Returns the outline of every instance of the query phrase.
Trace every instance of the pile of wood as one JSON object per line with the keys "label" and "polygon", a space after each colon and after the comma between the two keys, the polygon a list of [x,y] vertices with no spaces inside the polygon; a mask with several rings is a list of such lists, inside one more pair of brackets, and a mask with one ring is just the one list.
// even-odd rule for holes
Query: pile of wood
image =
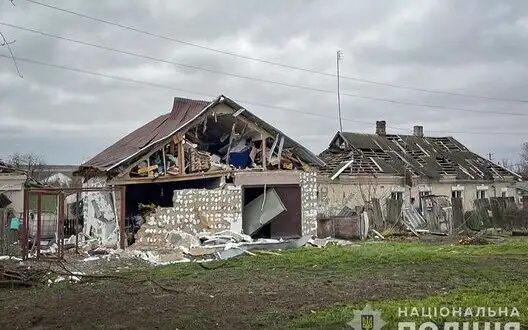
{"label": "pile of wood", "polygon": [[17,264],[13,263],[6,262],[2,262],[0,265],[0,287],[23,286],[34,286],[42,284],[47,278],[47,271],[43,269],[39,269]]}

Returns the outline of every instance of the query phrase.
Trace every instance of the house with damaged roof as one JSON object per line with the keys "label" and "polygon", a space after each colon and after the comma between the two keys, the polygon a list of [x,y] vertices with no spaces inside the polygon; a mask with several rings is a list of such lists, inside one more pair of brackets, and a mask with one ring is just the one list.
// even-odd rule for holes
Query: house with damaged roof
{"label": "house with damaged roof", "polygon": [[26,183],[28,179],[27,173],[21,170],[15,168],[5,163],[0,160],[0,210],[9,208],[16,214],[21,214],[23,211],[24,191]]}
{"label": "house with damaged roof", "polygon": [[318,185],[319,189],[319,213],[324,216],[335,216],[346,206],[352,208],[365,206],[374,198],[379,199],[382,209],[388,199],[402,200],[404,205],[419,208],[422,200],[429,195],[445,196],[449,198],[461,198],[464,211],[473,210],[475,199],[484,199],[492,197],[515,197],[516,193],[514,184],[521,179],[519,175],[476,154],[452,137],[433,137],[425,136],[423,126],[415,126],[413,135],[386,134],[386,121],[377,121],[376,126],[376,134],[367,134],[338,132],[332,140],[328,148],[319,155],[326,165],[319,167]]}
{"label": "house with damaged roof", "polygon": [[79,167],[76,175],[83,176],[83,187],[126,187],[124,200],[112,192],[83,192],[84,234],[111,243],[117,239],[119,211],[124,203],[127,233],[137,232],[136,242],[147,245],[163,245],[167,234],[174,231],[192,234],[228,230],[258,238],[290,238],[316,233],[316,209],[317,195],[315,166],[325,165],[320,159],[304,147],[229,98],[222,95],[210,101],[175,98],[171,111],[158,117],[124,137]]}

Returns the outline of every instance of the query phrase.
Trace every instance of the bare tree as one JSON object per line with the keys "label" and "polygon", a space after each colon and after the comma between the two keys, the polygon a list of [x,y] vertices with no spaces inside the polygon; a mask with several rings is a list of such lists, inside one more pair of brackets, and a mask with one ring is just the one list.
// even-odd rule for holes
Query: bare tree
{"label": "bare tree", "polygon": [[16,153],[9,156],[8,160],[8,164],[15,168],[25,171],[28,175],[30,177],[37,180],[41,180],[44,179],[44,174],[45,164],[41,157],[38,155],[30,153],[20,154],[21,153]]}
{"label": "bare tree", "polygon": [[515,164],[507,159],[503,159],[497,163],[499,164],[499,165],[511,171],[516,171]]}
{"label": "bare tree", "polygon": [[518,171],[521,176],[525,179],[527,179],[528,177],[528,142],[524,142],[521,147],[520,158],[520,162]]}

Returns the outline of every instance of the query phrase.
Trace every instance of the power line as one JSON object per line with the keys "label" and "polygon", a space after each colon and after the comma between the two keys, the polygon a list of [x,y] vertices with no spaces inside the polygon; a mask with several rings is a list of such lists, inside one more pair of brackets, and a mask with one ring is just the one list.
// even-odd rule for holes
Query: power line
{"label": "power line", "polygon": [[16,40],[10,41],[8,41],[4,34],[1,32],[0,31],[0,36],[2,40],[0,43],[0,46],[3,46],[7,47],[12,59],[18,75],[19,75],[20,78],[23,78],[16,60],[10,45],[16,42]]}
{"label": "power line", "polygon": [[[133,79],[96,72],[72,67],[49,63],[31,59],[16,57],[17,61],[68,71],[94,76],[132,83],[158,88],[177,91],[214,98],[218,96],[195,91],[178,88],[166,85],[152,83]],[[237,100],[241,103],[261,107],[282,110],[288,112],[296,113],[330,119],[336,119],[336,117],[289,108],[260,103],[252,101],[242,100]],[[474,134],[497,135],[527,135],[528,133],[516,132],[473,132],[469,131],[463,132],[435,131],[430,129],[430,132],[436,132],[456,134]],[[368,122],[343,118],[343,121],[365,124],[371,126],[373,123]],[[412,130],[394,126],[386,126],[389,128],[409,132]],[[11,59],[10,56],[0,54],[0,58],[7,59]]]}
{"label": "power line", "polygon": [[[81,13],[59,7],[33,0],[23,0],[33,4],[59,11],[101,23],[114,26],[138,33],[165,40],[222,54],[238,58],[262,63],[279,67],[321,75],[336,78],[335,74],[295,66],[271,61],[235,53],[205,46],[171,37],[165,36],[137,28],[91,16]],[[444,95],[483,99],[499,101],[523,103],[528,103],[528,100],[495,97],[471,94],[459,93],[420,88],[400,85],[348,76],[341,76],[342,79],[388,87]]]}
{"label": "power line", "polygon": [[[83,45],[126,55],[177,66],[187,68],[243,79],[251,80],[263,83],[278,85],[283,87],[287,87],[335,95],[335,91],[312,87],[286,83],[230,73],[176,62],[154,57],[95,44],[61,36],[40,31],[7,23],[0,22],[1,25],[29,32],[38,34],[43,36]],[[409,106],[429,108],[433,111],[438,111],[449,110],[463,112],[493,114],[519,116],[524,116],[528,115],[527,113],[507,112],[483,110],[453,107],[448,107],[439,105],[425,104],[375,97],[356,94],[344,93],[340,93],[340,95],[372,101]]]}

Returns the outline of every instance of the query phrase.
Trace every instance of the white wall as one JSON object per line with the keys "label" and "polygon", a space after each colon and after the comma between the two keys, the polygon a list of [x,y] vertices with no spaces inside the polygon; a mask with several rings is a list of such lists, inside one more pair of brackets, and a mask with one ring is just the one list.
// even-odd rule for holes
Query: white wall
{"label": "white wall", "polygon": [[26,181],[26,176],[22,175],[2,174],[0,177],[0,193],[2,193],[11,200],[12,203],[7,207],[13,208],[17,214],[19,213],[23,213],[24,201],[24,185]]}
{"label": "white wall", "polygon": [[365,202],[375,198],[380,199],[382,210],[385,211],[385,200],[391,197],[391,192],[401,191],[403,195],[403,200],[407,205],[410,200],[410,189],[403,186],[403,179],[397,177],[375,178],[360,178],[352,180],[330,180],[326,178],[318,177],[318,214],[325,216],[333,216],[339,213],[345,205],[353,209],[357,206],[364,206]]}
{"label": "white wall", "polygon": [[477,197],[477,188],[482,187],[487,187],[486,193],[486,197],[501,197],[504,190],[507,197],[517,197],[516,191],[513,187],[514,182],[491,182],[485,183],[443,182],[424,180],[413,183],[413,187],[404,187],[403,178],[393,177],[384,177],[380,176],[377,178],[357,178],[351,179],[347,178],[339,180],[332,181],[325,177],[318,178],[319,183],[318,188],[318,211],[319,215],[330,216],[336,215],[345,206],[352,208],[365,205],[365,201],[375,198],[380,199],[382,210],[385,213],[385,200],[391,197],[391,192],[403,190],[403,198],[405,206],[410,206],[410,202],[411,198],[415,198],[415,205],[418,206],[419,197],[420,191],[427,191],[431,194],[436,195],[444,195],[450,198],[452,194],[453,187],[463,187],[462,194],[464,211],[471,210],[474,208],[474,201]]}

